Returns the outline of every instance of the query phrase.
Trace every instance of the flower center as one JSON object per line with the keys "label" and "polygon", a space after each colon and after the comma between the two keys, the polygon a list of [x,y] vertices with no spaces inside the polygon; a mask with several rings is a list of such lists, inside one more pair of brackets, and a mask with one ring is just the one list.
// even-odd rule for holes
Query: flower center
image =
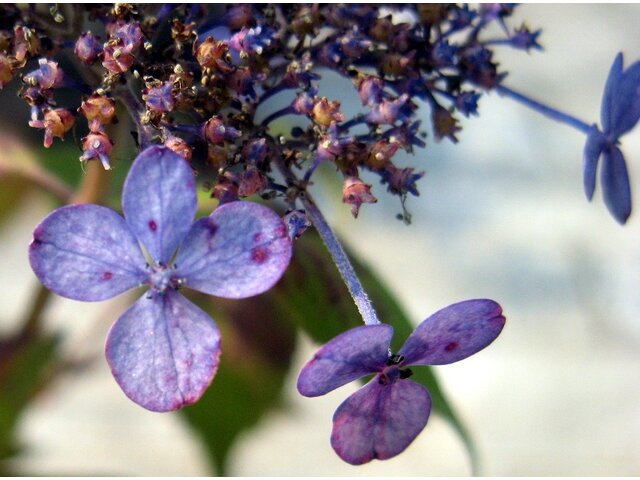
{"label": "flower center", "polygon": [[387,365],[378,375],[378,382],[383,385],[392,384],[401,379],[405,379],[411,376],[413,372],[408,368],[402,368],[402,363],[405,357],[393,354],[388,357]]}
{"label": "flower center", "polygon": [[149,267],[152,271],[148,278],[151,289],[162,295],[168,287],[177,290],[184,284],[185,279],[175,275],[175,266],[166,266],[160,262],[158,265],[153,265]]}

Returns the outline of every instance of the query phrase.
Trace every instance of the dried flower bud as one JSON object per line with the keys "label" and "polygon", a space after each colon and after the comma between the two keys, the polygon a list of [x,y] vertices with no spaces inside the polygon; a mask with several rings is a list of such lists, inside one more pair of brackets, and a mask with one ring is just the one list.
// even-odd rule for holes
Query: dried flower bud
{"label": "dried flower bud", "polygon": [[440,140],[445,137],[447,137],[456,144],[458,140],[455,136],[456,132],[460,131],[461,127],[458,125],[457,120],[451,113],[444,108],[437,106],[432,112],[432,119],[436,140]]}
{"label": "dried flower bud", "polygon": [[242,156],[255,165],[258,165],[263,162],[269,153],[269,148],[266,142],[266,138],[257,139],[251,140],[245,144],[242,150]]}
{"label": "dried flower bud", "polygon": [[300,92],[296,97],[293,102],[291,106],[294,112],[303,115],[310,115],[314,109],[315,101],[314,97],[316,92],[314,88],[311,92],[304,91]]}
{"label": "dried flower bud", "polygon": [[317,98],[311,114],[314,121],[319,124],[326,127],[330,126],[332,122],[340,122],[344,120],[344,115],[339,111],[340,107],[340,101],[329,101],[326,97]]}
{"label": "dried flower bud", "polygon": [[236,177],[232,172],[227,171],[222,175],[219,176],[216,184],[213,189],[211,196],[218,199],[220,205],[230,202],[238,200],[238,185]]}
{"label": "dried flower bud", "polygon": [[85,116],[90,123],[96,120],[101,124],[105,125],[110,123],[113,121],[115,114],[115,101],[108,97],[96,94],[94,94],[82,102],[82,103],[78,111]]}
{"label": "dried flower bud", "polygon": [[232,140],[236,138],[241,134],[234,128],[225,126],[221,117],[217,116],[213,116],[203,125],[203,137],[210,143],[214,145],[223,145],[226,140]]}
{"label": "dried flower bud", "polygon": [[14,56],[18,62],[24,65],[29,56],[34,56],[39,53],[41,48],[40,41],[35,31],[27,27],[21,26],[14,26]]}
{"label": "dried flower bud", "polygon": [[255,17],[251,5],[245,4],[239,4],[231,7],[225,14],[223,18],[229,28],[233,30],[242,29],[240,28],[256,24],[255,23]]}
{"label": "dried flower bud", "polygon": [[381,59],[380,69],[383,74],[392,77],[405,77],[413,78],[417,75],[415,71],[415,63],[416,51],[414,50],[406,54],[403,54],[395,52],[388,53]]}
{"label": "dried flower bud", "polygon": [[166,82],[154,87],[146,88],[142,97],[148,110],[154,113],[166,113],[172,111],[175,106],[175,98],[173,94],[173,87],[171,82]]}
{"label": "dried flower bud", "polygon": [[425,174],[424,172],[414,173],[414,168],[405,168],[399,169],[392,164],[389,164],[381,175],[383,183],[388,183],[388,190],[392,193],[400,195],[405,195],[409,192],[415,196],[420,196],[415,182],[421,178]]}
{"label": "dried flower bud", "polygon": [[103,51],[103,46],[98,37],[94,35],[89,31],[88,32],[82,33],[76,42],[74,50],[75,54],[83,63],[91,65],[95,62]]}
{"label": "dried flower bud", "polygon": [[4,88],[5,85],[10,82],[13,78],[13,71],[11,59],[6,55],[0,51],[0,89]]}
{"label": "dried flower bud", "polygon": [[44,90],[56,88],[61,86],[63,82],[63,73],[62,69],[58,67],[58,63],[42,58],[39,61],[39,68],[28,73],[23,79],[26,84],[32,86],[37,86]]}
{"label": "dried flower bud", "polygon": [[262,192],[268,186],[268,180],[265,175],[260,172],[254,165],[248,165],[242,173],[240,177],[238,189],[238,196],[245,197]]}
{"label": "dried flower bud", "polygon": [[167,147],[190,162],[192,159],[193,148],[183,139],[175,136],[172,136],[167,138],[164,144]]}
{"label": "dried flower bud", "polygon": [[125,47],[120,40],[116,42],[108,42],[105,46],[102,64],[110,73],[119,74],[128,71],[134,63],[135,58],[132,52],[132,46]]}
{"label": "dried flower bud", "polygon": [[88,161],[94,159],[100,160],[105,170],[111,170],[109,159],[112,150],[113,144],[107,134],[103,131],[99,131],[90,133],[82,139],[83,154],[80,158],[81,161]]}
{"label": "dried flower bud", "polygon": [[377,198],[370,193],[371,185],[366,184],[356,177],[347,177],[344,182],[343,187],[343,202],[351,205],[351,211],[354,217],[357,218],[361,204],[364,203],[377,203]]}
{"label": "dried flower bud", "polygon": [[41,128],[45,130],[44,145],[47,149],[52,145],[54,136],[55,137],[63,139],[66,132],[72,128],[75,122],[75,119],[72,113],[65,109],[55,109],[45,110],[43,120],[33,120],[29,121],[29,126],[36,128]]}
{"label": "dried flower bud", "polygon": [[216,70],[222,73],[228,73],[232,71],[233,67],[230,62],[230,58],[228,44],[222,41],[215,41],[213,37],[208,37],[205,41],[198,46],[195,51],[195,55],[198,62],[202,68],[208,68]]}
{"label": "dried flower bud", "polygon": [[401,145],[395,142],[389,142],[386,138],[375,142],[371,147],[367,160],[367,165],[374,170],[380,170],[386,167],[390,163],[391,159]]}

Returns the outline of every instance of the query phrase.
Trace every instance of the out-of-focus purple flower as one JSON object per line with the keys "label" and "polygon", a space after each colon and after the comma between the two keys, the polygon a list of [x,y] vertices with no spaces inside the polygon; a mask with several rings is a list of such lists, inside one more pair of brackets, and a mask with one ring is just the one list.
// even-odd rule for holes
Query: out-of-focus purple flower
{"label": "out-of-focus purple flower", "polygon": [[155,113],[167,113],[172,111],[175,106],[175,97],[173,93],[173,87],[172,82],[168,81],[159,85],[145,89],[143,96],[147,109]]}
{"label": "out-of-focus purple flower", "polygon": [[[36,227],[29,251],[30,263],[37,276],[46,287],[67,298],[86,301],[104,300],[141,285],[147,285],[150,289],[111,326],[106,345],[106,355],[114,377],[128,397],[145,408],[155,411],[174,410],[197,401],[216,374],[220,352],[220,333],[212,319],[178,292],[183,287],[226,298],[245,298],[268,290],[281,277],[291,258],[291,242],[286,227],[278,215],[264,206],[247,202],[235,202],[219,207],[209,216],[193,222],[197,207],[197,200],[194,175],[188,163],[168,148],[155,146],[142,151],[132,166],[123,189],[123,218],[113,210],[93,204],[72,205],[55,210]],[[139,245],[145,246],[150,258],[150,265]]]}
{"label": "out-of-focus purple flower", "polygon": [[492,300],[478,299],[453,304],[435,313],[422,322],[409,337],[396,355],[389,350],[394,327],[385,324],[371,325],[354,328],[336,337],[323,346],[303,368],[297,382],[298,391],[303,395],[311,397],[323,395],[343,385],[371,374],[376,376],[340,405],[333,416],[332,447],[344,461],[356,465],[366,463],[374,459],[388,459],[404,451],[426,425],[431,410],[431,397],[422,385],[406,379],[413,373],[407,367],[415,365],[442,365],[459,361],[485,348],[499,335],[505,323],[501,307]]}
{"label": "out-of-focus purple flower", "polygon": [[541,28],[533,32],[523,23],[519,28],[517,28],[509,40],[509,44],[514,47],[528,51],[533,48],[533,49],[542,50],[542,46],[537,42],[538,38],[542,31]]}
{"label": "out-of-focus purple flower", "polygon": [[35,70],[25,75],[23,79],[26,84],[39,87],[43,90],[47,90],[60,87],[63,83],[64,74],[58,63],[42,58],[39,61],[39,67]]}
{"label": "out-of-focus purple flower", "polygon": [[478,115],[478,101],[481,96],[481,94],[475,91],[464,91],[455,96],[455,108],[468,118],[471,115]]}
{"label": "out-of-focus purple flower", "polygon": [[640,119],[640,62],[635,62],[625,70],[623,66],[623,56],[620,52],[614,60],[608,76],[602,100],[601,111],[602,132],[594,125],[588,134],[583,156],[583,180],[586,197],[591,200],[595,190],[597,166],[601,157],[603,158],[600,177],[604,201],[611,214],[619,223],[624,224],[631,213],[631,194],[628,174],[625,159],[618,145],[620,137],[634,128]]}
{"label": "out-of-focus purple flower", "polygon": [[394,165],[390,163],[386,167],[380,174],[381,175],[382,183],[387,183],[389,191],[396,194],[403,195],[410,193],[415,196],[420,196],[415,182],[424,176],[424,172],[414,173],[415,169],[410,167],[402,168],[398,168]]}
{"label": "out-of-focus purple flower", "polygon": [[260,26],[253,28],[248,28],[244,27],[238,32],[231,36],[228,43],[230,48],[239,53],[243,57],[249,57],[253,55],[260,55],[273,44],[274,40],[275,31],[271,28]]}
{"label": "out-of-focus purple flower", "polygon": [[356,79],[356,85],[363,105],[373,107],[377,105],[382,101],[384,89],[384,83],[380,78],[373,76],[361,76]]}
{"label": "out-of-focus purple flower", "polygon": [[384,100],[375,106],[365,117],[366,121],[375,124],[387,124],[392,125],[399,121],[403,121],[409,118],[413,111],[414,107],[409,98],[409,94],[404,94],[397,98],[392,100]]}
{"label": "out-of-focus purple flower", "polygon": [[76,42],[74,50],[75,55],[84,63],[91,65],[95,62],[103,51],[103,45],[98,38],[89,31],[81,34]]}
{"label": "out-of-focus purple flower", "polygon": [[457,47],[455,45],[451,45],[447,39],[442,39],[436,43],[432,51],[431,56],[434,62],[438,67],[442,67],[449,66],[453,65],[455,61],[455,56],[457,51]]}

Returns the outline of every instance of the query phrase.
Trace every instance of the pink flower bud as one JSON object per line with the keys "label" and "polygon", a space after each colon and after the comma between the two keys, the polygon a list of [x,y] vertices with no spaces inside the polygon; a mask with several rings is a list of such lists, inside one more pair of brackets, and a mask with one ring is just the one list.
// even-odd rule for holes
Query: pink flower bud
{"label": "pink flower bud", "polygon": [[31,120],[29,123],[30,126],[36,128],[41,128],[45,130],[44,145],[47,149],[52,145],[54,137],[63,138],[66,132],[70,130],[75,122],[75,119],[72,113],[65,109],[52,109],[50,110],[45,110],[43,120]]}
{"label": "pink flower bud", "polygon": [[113,144],[107,134],[103,131],[98,131],[90,133],[82,139],[83,150],[83,154],[80,158],[81,161],[88,161],[94,159],[100,160],[105,170],[111,170],[109,159],[112,150]]}
{"label": "pink flower bud", "polygon": [[110,98],[96,94],[94,94],[84,101],[83,101],[78,111],[83,114],[91,124],[92,120],[97,120],[104,125],[111,123],[113,121],[115,114],[115,101]]}
{"label": "pink flower bud", "polygon": [[88,32],[82,33],[76,42],[74,50],[75,55],[85,64],[93,64],[98,58],[103,51],[103,46],[98,37],[94,35],[89,31]]}
{"label": "pink flower bud", "polygon": [[366,184],[356,177],[347,177],[344,182],[343,187],[343,202],[351,205],[351,211],[354,217],[357,218],[361,204],[364,203],[377,203],[377,198],[371,194],[370,189],[371,189],[371,185]]}
{"label": "pink flower bud", "polygon": [[167,138],[164,144],[167,147],[190,162],[192,158],[192,154],[193,150],[191,146],[183,139],[175,136],[172,136]]}

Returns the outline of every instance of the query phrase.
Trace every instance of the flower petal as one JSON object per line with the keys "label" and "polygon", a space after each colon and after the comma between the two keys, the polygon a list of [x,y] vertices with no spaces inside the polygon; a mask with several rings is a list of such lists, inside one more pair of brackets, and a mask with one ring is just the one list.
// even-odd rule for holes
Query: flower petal
{"label": "flower petal", "polygon": [[596,176],[598,161],[606,145],[606,142],[601,132],[594,126],[593,126],[588,135],[583,154],[583,184],[586,196],[589,201],[592,199],[594,193],[596,181]]}
{"label": "flower petal", "polygon": [[500,333],[505,323],[501,307],[495,301],[484,299],[465,301],[448,306],[432,315],[421,323],[414,331],[404,344],[399,353],[404,358],[403,365],[437,365],[453,363],[474,354],[489,345]]}
{"label": "flower petal", "polygon": [[209,294],[227,298],[243,298],[259,294],[269,289],[279,280],[289,263],[291,256],[291,242],[286,226],[277,214],[268,208],[258,204],[249,202],[231,202],[218,207],[211,215],[195,222],[187,235],[176,259],[176,267],[186,282],[187,287]]}
{"label": "flower petal", "polygon": [[325,344],[303,368],[298,378],[297,387],[301,394],[308,397],[323,395],[343,385],[367,375],[381,370],[385,367],[390,343],[393,333],[393,328],[389,325],[381,324],[357,327],[342,333]]}
{"label": "flower petal", "polygon": [[616,56],[609,72],[604,91],[601,106],[601,121],[603,129],[606,133],[610,132],[613,123],[612,116],[613,105],[617,95],[618,87],[622,77],[623,67],[623,55],[620,51]]}
{"label": "flower petal", "polygon": [[153,145],[140,153],[132,165],[124,185],[122,202],[125,217],[127,222],[140,241],[148,250],[155,262],[167,264],[190,228],[197,208],[197,202],[194,175],[186,160],[167,148]]}
{"label": "flower petal", "polygon": [[143,296],[118,319],[109,332],[106,345],[106,355],[114,377],[126,395],[132,400],[147,409],[154,411],[171,411],[195,402],[200,398],[212,380],[217,370],[220,352],[220,335],[217,327],[210,317],[180,294],[170,289],[163,295]]}
{"label": "flower petal", "polygon": [[601,175],[601,182],[605,204],[612,215],[619,223],[624,224],[631,213],[631,194],[628,173],[624,157],[619,148],[615,147],[604,150],[603,161]]}
{"label": "flower petal", "polygon": [[112,210],[101,206],[90,204],[82,204],[62,207],[52,212],[34,230],[33,239],[29,247],[29,258],[32,269],[41,282],[48,288],[59,295],[76,300],[93,301],[108,299],[144,282],[147,276],[144,270],[145,261],[136,238],[122,217]]}
{"label": "flower petal", "polygon": [[431,410],[431,399],[427,390],[422,386],[410,380],[399,380],[391,384],[383,385],[379,383],[376,377],[342,403],[334,413],[331,440],[332,447],[343,460],[354,465],[364,464],[375,458],[383,460],[397,455],[406,449],[426,425]]}
{"label": "flower petal", "polygon": [[640,118],[640,62],[636,62],[630,66],[622,73],[621,77],[614,82],[615,89],[611,93],[609,120],[609,129],[604,131],[613,139],[617,139],[630,130],[634,128]]}

